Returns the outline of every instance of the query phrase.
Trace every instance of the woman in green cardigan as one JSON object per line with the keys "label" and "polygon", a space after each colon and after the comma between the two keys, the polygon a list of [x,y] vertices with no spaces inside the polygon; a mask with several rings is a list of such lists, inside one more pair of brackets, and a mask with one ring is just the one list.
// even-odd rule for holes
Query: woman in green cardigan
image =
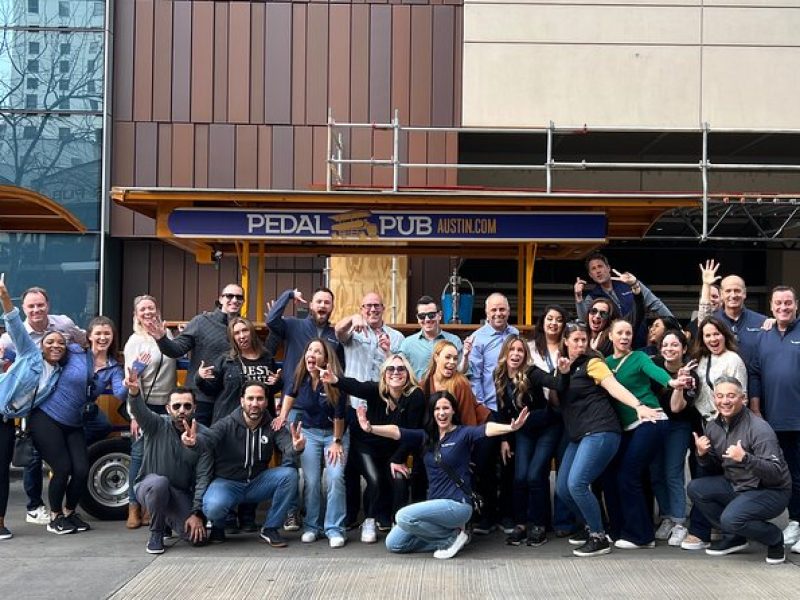
{"label": "woman in green cardigan", "polygon": [[[610,535],[615,541],[615,547],[622,549],[642,549],[655,547],[655,532],[650,509],[644,493],[643,480],[647,475],[650,464],[663,447],[668,428],[668,419],[662,411],[663,418],[652,422],[639,420],[634,409],[621,403],[613,403],[624,431],[617,455],[608,468],[602,481],[610,523]],[[680,388],[688,384],[683,372],[674,380],[668,372],[654,364],[644,352],[632,350],[633,326],[626,320],[618,319],[611,324],[610,335],[614,352],[604,360],[619,382],[626,388],[645,406],[661,411],[660,403],[651,388],[651,381],[674,388]]]}

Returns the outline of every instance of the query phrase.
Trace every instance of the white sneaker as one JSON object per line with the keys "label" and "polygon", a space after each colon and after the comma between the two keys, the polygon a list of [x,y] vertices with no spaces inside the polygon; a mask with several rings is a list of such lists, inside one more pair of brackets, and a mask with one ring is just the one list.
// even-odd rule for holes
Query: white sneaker
{"label": "white sneaker", "polygon": [[680,524],[676,524],[673,528],[670,536],[668,542],[668,546],[681,546],[688,534],[688,529],[684,526]]}
{"label": "white sneaker", "polygon": [[453,543],[449,547],[436,550],[433,555],[435,559],[449,559],[455,556],[464,546],[467,542],[469,538],[468,534],[462,530],[456,537]]}
{"label": "white sneaker", "polygon": [[342,548],[345,544],[345,538],[339,535],[335,535],[329,538],[329,544],[331,548]]}
{"label": "white sneaker", "polygon": [[701,550],[706,549],[710,546],[710,542],[705,542],[699,538],[693,535],[689,534],[684,539],[681,543],[680,547],[685,550]]}
{"label": "white sneaker", "polygon": [[620,549],[627,549],[631,550],[636,549],[651,549],[655,548],[655,541],[652,541],[646,544],[638,545],[630,541],[623,539],[619,539],[614,543],[614,547]]}
{"label": "white sneaker", "polygon": [[373,518],[366,518],[362,524],[361,529],[361,543],[377,543],[377,535],[375,519]]}
{"label": "white sneaker", "polygon": [[660,541],[668,540],[671,534],[673,528],[676,524],[669,518],[664,518],[655,533],[656,540],[662,540]]}
{"label": "white sneaker", "polygon": [[42,505],[31,511],[27,511],[26,518],[26,522],[41,525],[48,525],[50,522],[50,514],[46,507]]}
{"label": "white sneaker", "polygon": [[306,543],[311,543],[315,542],[318,538],[317,539],[317,534],[313,531],[305,531],[301,537],[301,542]]}
{"label": "white sneaker", "polygon": [[788,525],[783,531],[784,543],[787,545],[792,545],[797,543],[800,539],[800,524],[798,521],[790,520]]}

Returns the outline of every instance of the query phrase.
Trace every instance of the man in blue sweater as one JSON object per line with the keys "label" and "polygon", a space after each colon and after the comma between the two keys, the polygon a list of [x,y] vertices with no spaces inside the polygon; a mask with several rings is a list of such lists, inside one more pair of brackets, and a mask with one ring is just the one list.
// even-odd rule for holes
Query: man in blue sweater
{"label": "man in blue sweater", "polygon": [[792,477],[792,493],[788,508],[790,521],[784,532],[784,543],[793,544],[792,551],[800,554],[800,376],[800,329],[797,318],[797,299],[795,290],[787,286],[776,286],[771,293],[771,310],[776,322],[770,331],[760,331],[753,349],[749,380],[750,406],[755,413],[761,412],[775,431]]}

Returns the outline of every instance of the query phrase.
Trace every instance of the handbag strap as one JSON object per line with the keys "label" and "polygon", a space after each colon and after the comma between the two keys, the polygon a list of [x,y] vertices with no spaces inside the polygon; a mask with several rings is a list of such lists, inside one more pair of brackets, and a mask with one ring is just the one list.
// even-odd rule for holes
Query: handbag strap
{"label": "handbag strap", "polygon": [[89,403],[97,398],[92,398],[91,391],[93,389],[92,382],[95,376],[94,367],[94,358],[90,347],[88,348],[85,353],[87,381],[86,386],[87,395],[86,402]]}
{"label": "handbag strap", "polygon": [[144,401],[146,405],[148,401],[156,382],[159,373],[162,365],[164,356],[161,353],[157,367],[154,374],[150,385],[144,397]]}
{"label": "handbag strap", "polygon": [[472,491],[467,488],[463,479],[457,475],[451,467],[446,463],[443,460],[441,452],[441,443],[439,440],[434,447],[434,463],[439,466],[456,486],[469,499],[472,495]]}

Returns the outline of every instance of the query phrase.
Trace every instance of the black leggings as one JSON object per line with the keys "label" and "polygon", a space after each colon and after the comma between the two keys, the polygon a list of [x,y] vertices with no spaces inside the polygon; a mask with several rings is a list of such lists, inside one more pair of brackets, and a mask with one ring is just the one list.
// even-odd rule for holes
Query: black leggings
{"label": "black leggings", "polygon": [[13,420],[6,421],[0,416],[0,517],[5,517],[8,502],[10,486],[10,466],[13,454],[15,435],[15,426]]}
{"label": "black leggings", "polygon": [[43,459],[51,467],[53,474],[48,490],[48,495],[51,511],[58,513],[62,511],[62,504],[68,511],[74,511],[85,490],[88,473],[88,453],[82,427],[70,427],[57,422],[40,409],[36,409],[31,414],[28,421],[34,443]]}

